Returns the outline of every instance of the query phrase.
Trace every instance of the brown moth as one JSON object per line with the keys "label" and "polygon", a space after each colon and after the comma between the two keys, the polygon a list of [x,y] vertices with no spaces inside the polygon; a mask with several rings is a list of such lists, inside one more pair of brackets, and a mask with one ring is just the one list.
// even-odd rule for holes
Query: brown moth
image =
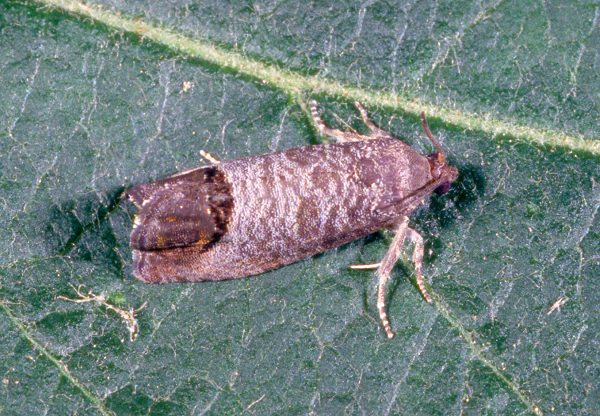
{"label": "brown moth", "polygon": [[212,281],[246,277],[285,265],[355,240],[383,228],[391,229],[395,235],[381,263],[361,267],[377,267],[379,282],[377,307],[387,336],[391,338],[393,334],[385,312],[385,284],[407,238],[414,243],[413,259],[418,287],[428,303],[432,300],[425,287],[421,273],[423,253],[423,239],[416,231],[408,227],[409,216],[431,192],[446,193],[458,174],[458,169],[447,165],[444,151],[432,134],[422,113],[423,128],[438,151],[425,157],[372,123],[362,105],[355,103],[371,133],[367,135],[331,129],[324,125],[317,112],[316,103],[311,102],[311,111],[314,122],[321,133],[335,139],[337,143],[314,145],[216,163],[176,174],[165,179],[137,186],[124,192],[124,196],[138,207],[130,244],[133,250],[134,274],[141,281],[152,283]]}

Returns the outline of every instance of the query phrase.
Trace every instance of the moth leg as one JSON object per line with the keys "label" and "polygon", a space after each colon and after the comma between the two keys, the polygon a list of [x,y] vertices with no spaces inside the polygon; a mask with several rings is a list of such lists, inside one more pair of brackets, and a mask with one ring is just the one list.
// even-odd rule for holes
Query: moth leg
{"label": "moth leg", "polygon": [[432,303],[432,299],[426,289],[423,278],[421,272],[424,249],[423,239],[420,234],[411,228],[407,228],[407,236],[414,244],[414,249],[413,253],[412,260],[415,266],[416,282],[418,287],[423,296],[428,303]]}
{"label": "moth leg", "polygon": [[372,132],[369,138],[392,138],[391,134],[374,125],[368,117],[368,115],[366,111],[358,101],[356,100],[355,105],[359,111],[362,119],[365,124]]}
{"label": "moth leg", "polygon": [[384,257],[381,262],[377,272],[379,278],[378,287],[378,294],[377,307],[379,311],[380,317],[388,338],[392,338],[394,334],[393,334],[385,309],[385,291],[386,283],[395,264],[399,256],[407,233],[408,225],[408,217],[404,215],[395,229],[396,233]]}
{"label": "moth leg", "polygon": [[371,137],[352,132],[345,132],[340,130],[327,127],[321,119],[318,113],[317,108],[317,103],[313,99],[310,103],[311,116],[316,127],[319,131],[322,134],[330,137],[341,143],[346,142],[355,142],[367,140],[373,137]]}
{"label": "moth leg", "polygon": [[361,270],[362,269],[376,269],[380,267],[381,263],[372,263],[374,264],[351,265],[350,268],[353,269]]}
{"label": "moth leg", "polygon": [[396,262],[400,255],[406,237],[414,243],[414,249],[412,259],[415,266],[416,282],[423,296],[427,302],[431,303],[432,299],[426,289],[421,272],[424,247],[423,240],[419,233],[408,227],[408,217],[404,216],[394,229],[396,233],[389,248],[381,262],[377,271],[379,278],[378,298],[377,305],[382,323],[389,339],[394,336],[385,311],[385,291],[386,283]]}
{"label": "moth leg", "polygon": [[212,156],[211,154],[203,150],[200,150],[200,155],[206,160],[211,163],[216,164],[220,163],[220,161]]}

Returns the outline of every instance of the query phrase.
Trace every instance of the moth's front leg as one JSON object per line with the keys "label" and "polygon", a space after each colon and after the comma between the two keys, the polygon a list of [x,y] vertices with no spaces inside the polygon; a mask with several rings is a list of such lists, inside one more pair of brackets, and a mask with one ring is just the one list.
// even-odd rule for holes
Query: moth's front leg
{"label": "moth's front leg", "polygon": [[408,227],[409,218],[405,215],[397,224],[394,228],[395,236],[379,266],[377,273],[379,277],[377,307],[379,311],[380,317],[388,338],[392,338],[394,334],[391,328],[385,309],[385,291],[386,283],[396,262],[400,256],[405,239],[408,238],[414,243],[414,249],[412,259],[415,265],[416,282],[422,294],[427,301],[432,303],[432,298],[428,293],[425,286],[421,272],[424,247],[422,237],[414,230]]}
{"label": "moth's front leg", "polygon": [[395,264],[400,255],[401,250],[405,239],[408,226],[408,217],[404,215],[395,228],[396,233],[389,247],[387,252],[381,262],[377,271],[377,275],[379,276],[377,307],[379,311],[380,317],[388,338],[392,338],[394,334],[393,335],[385,309],[385,291],[386,283]]}
{"label": "moth's front leg", "polygon": [[359,111],[363,121],[371,131],[370,135],[364,135],[354,132],[347,131],[345,132],[340,130],[327,127],[321,119],[317,110],[317,104],[314,100],[310,102],[310,109],[314,124],[321,134],[334,138],[338,143],[353,142],[358,142],[372,139],[383,138],[392,138],[391,134],[374,125],[369,119],[366,111],[359,102],[355,102],[355,105]]}
{"label": "moth's front leg", "polygon": [[406,236],[412,241],[414,245],[414,249],[412,259],[415,266],[416,282],[423,296],[428,303],[432,303],[432,299],[427,290],[424,283],[423,277],[421,273],[423,256],[424,252],[424,246],[423,239],[420,234],[413,229],[407,227],[407,232]]}

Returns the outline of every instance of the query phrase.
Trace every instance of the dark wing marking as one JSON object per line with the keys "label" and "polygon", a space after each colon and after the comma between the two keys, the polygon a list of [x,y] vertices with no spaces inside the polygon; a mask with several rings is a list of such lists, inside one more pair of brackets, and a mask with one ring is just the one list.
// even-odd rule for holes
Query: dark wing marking
{"label": "dark wing marking", "polygon": [[212,166],[195,170],[159,181],[141,185],[126,191],[124,195],[138,207],[139,211],[136,217],[130,243],[131,248],[142,251],[167,249],[179,247],[199,246],[202,250],[215,243],[227,230],[227,226],[233,210],[233,200],[231,187],[222,173]]}

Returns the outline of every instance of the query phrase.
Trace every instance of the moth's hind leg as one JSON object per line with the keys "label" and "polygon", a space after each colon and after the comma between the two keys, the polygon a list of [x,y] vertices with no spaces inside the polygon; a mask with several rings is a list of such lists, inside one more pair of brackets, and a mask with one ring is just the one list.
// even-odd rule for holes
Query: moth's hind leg
{"label": "moth's hind leg", "polygon": [[414,250],[412,258],[415,265],[416,282],[423,296],[428,302],[432,302],[431,297],[426,290],[421,272],[424,245],[422,237],[414,230],[408,227],[408,217],[404,216],[394,229],[396,233],[389,248],[381,262],[377,271],[379,278],[377,307],[379,311],[380,317],[388,338],[392,338],[394,334],[391,328],[385,309],[385,291],[386,283],[396,262],[400,255],[405,239],[408,238],[414,243]]}
{"label": "moth's hind leg", "polygon": [[217,164],[221,162],[209,153],[203,150],[200,150],[200,155],[207,161],[213,164]]}
{"label": "moth's hind leg", "polygon": [[[330,137],[341,143],[346,142],[355,142],[368,140],[374,137],[372,135],[368,136],[359,134],[355,132],[345,132],[340,130],[327,127],[321,119],[318,113],[317,108],[317,103],[313,99],[310,103],[311,116],[316,127],[319,131],[322,134]],[[359,110],[363,111],[362,107],[359,107]]]}

